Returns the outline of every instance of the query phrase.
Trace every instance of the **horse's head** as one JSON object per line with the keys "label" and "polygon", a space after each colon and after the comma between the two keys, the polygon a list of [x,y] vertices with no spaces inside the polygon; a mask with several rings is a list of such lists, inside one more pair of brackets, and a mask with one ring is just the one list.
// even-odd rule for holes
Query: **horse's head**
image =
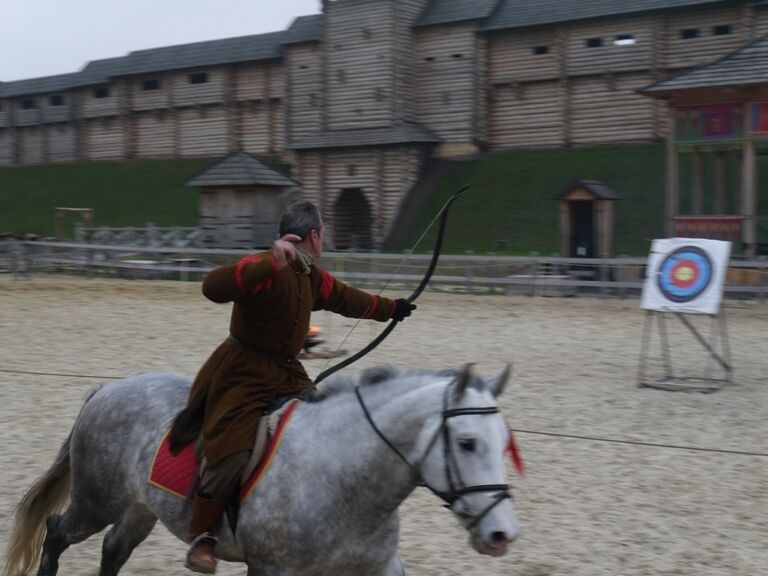
{"label": "horse's head", "polygon": [[493,380],[485,381],[472,373],[470,366],[466,366],[447,387],[443,401],[443,409],[440,429],[430,431],[429,445],[421,469],[423,480],[439,496],[447,502],[451,510],[469,532],[472,546],[480,553],[495,556],[505,555],[508,545],[519,535],[519,526],[509,491],[504,456],[510,444],[510,432],[497,406],[496,398],[502,391],[509,376],[509,366]]}

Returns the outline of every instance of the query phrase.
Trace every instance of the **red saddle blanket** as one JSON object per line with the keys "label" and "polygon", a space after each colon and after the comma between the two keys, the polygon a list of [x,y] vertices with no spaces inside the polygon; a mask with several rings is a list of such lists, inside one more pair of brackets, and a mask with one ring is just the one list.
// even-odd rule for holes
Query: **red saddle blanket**
{"label": "red saddle blanket", "polygon": [[[148,481],[150,485],[182,498],[187,498],[192,492],[192,483],[196,481],[199,462],[196,457],[196,442],[189,443],[175,456],[170,452],[169,445],[170,429],[164,436],[157,449],[151,467]],[[271,435],[263,456],[247,480],[241,487],[237,501],[242,502],[258,484],[268,469],[278,449],[288,423],[294,411],[300,402],[292,401],[282,414],[275,430]]]}

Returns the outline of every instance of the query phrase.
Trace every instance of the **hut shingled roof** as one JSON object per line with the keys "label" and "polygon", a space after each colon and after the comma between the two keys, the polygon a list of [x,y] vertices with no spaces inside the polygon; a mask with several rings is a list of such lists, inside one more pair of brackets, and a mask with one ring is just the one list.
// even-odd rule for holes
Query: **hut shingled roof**
{"label": "hut shingled roof", "polygon": [[585,189],[591,193],[596,197],[603,200],[617,200],[621,199],[621,196],[611,188],[602,182],[597,180],[585,179],[577,179],[564,189],[558,196],[559,199],[565,196],[575,188],[581,188]]}
{"label": "hut shingled roof", "polygon": [[267,166],[252,156],[244,152],[238,152],[219,160],[186,182],[185,186],[195,187],[253,186],[286,187],[293,187],[298,184],[288,177]]}

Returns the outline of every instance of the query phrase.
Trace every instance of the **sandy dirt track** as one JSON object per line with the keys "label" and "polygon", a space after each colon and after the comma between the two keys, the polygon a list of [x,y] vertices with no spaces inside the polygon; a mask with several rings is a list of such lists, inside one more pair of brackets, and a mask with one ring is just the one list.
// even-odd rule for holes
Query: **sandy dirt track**
{"label": "sandy dirt track", "polygon": [[[492,376],[508,361],[514,362],[514,375],[500,404],[516,434],[529,473],[522,479],[509,473],[523,533],[504,559],[483,558],[472,550],[456,521],[431,494],[419,489],[403,506],[402,556],[410,576],[673,576],[760,576],[768,573],[768,456],[685,450],[548,435],[539,432],[756,453],[768,453],[768,307],[748,302],[728,302],[727,310],[737,385],[713,394],[667,392],[635,387],[643,315],[637,300],[557,299],[490,296],[465,296],[426,292],[418,302],[420,308],[375,351],[348,370],[353,373],[376,363],[440,369],[476,361],[479,372]],[[117,376],[152,371],[194,373],[227,332],[229,308],[205,302],[197,284],[37,277],[29,280],[0,279],[0,545],[2,559],[13,508],[34,479],[47,469],[68,431],[87,391],[102,379],[30,374],[24,372]],[[147,541],[138,548],[121,573],[128,575],[183,575],[184,546],[159,525]],[[102,537],[96,536],[64,553],[59,574],[66,576],[96,575]],[[695,343],[677,329],[673,339],[676,364],[683,370],[701,369],[704,357]],[[347,333],[353,321],[320,313],[313,318],[334,348]],[[372,322],[361,324],[343,347],[358,350],[383,327]],[[243,566],[224,563],[220,575],[245,575]],[[306,361],[310,374],[320,373],[325,360]]]}

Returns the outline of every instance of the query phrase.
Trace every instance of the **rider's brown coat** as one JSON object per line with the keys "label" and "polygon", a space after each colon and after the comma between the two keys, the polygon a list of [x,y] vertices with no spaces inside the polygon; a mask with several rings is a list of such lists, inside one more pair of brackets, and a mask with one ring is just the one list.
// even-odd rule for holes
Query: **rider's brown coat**
{"label": "rider's brown coat", "polygon": [[[238,263],[217,268],[208,274],[203,283],[203,294],[216,303],[233,302],[230,333],[254,348],[280,356],[294,358],[299,354],[308,331],[311,311],[320,309],[333,311],[349,317],[386,321],[391,318],[395,307],[394,300],[369,294],[344,284],[316,265],[310,266],[309,274],[302,274],[300,264],[295,261],[280,271],[270,251],[243,258]],[[286,365],[267,355],[256,352],[227,339],[213,352],[196,377],[185,409],[177,417],[173,425],[172,444],[176,447],[194,439],[203,431],[203,451],[208,462],[212,464],[233,453],[252,448],[258,419],[277,396],[306,393],[313,385],[301,363]]]}

